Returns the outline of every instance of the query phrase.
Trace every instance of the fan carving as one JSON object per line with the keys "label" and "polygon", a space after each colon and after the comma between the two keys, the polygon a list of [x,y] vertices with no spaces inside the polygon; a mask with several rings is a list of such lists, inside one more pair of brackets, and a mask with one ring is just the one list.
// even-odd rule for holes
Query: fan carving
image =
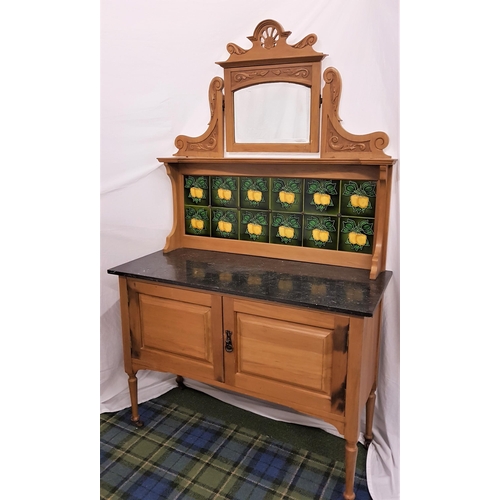
{"label": "fan carving", "polygon": [[259,38],[261,46],[265,49],[270,49],[275,48],[277,44],[280,37],[276,27],[272,26],[266,26],[262,31]]}

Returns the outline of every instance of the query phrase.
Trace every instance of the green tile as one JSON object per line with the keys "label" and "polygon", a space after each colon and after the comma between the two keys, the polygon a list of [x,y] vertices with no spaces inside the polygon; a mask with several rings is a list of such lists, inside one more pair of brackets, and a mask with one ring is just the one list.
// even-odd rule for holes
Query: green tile
{"label": "green tile", "polygon": [[209,186],[209,176],[184,176],[184,204],[189,205],[208,206],[210,203],[209,197],[210,193]]}
{"label": "green tile", "polygon": [[269,212],[254,210],[242,210],[240,216],[240,239],[243,240],[263,242],[269,242]]}
{"label": "green tile", "polygon": [[211,205],[219,207],[228,207],[235,208],[239,206],[239,197],[238,195],[239,191],[238,187],[239,181],[238,177],[215,176],[211,178]]}
{"label": "green tile", "polygon": [[269,185],[270,181],[269,178],[257,177],[242,177],[240,180],[240,208],[268,210],[269,208]]}
{"label": "green tile", "polygon": [[185,230],[186,234],[200,236],[210,236],[210,208],[191,206],[185,206]]}
{"label": "green tile", "polygon": [[271,178],[271,190],[272,194],[271,203],[271,209],[275,211],[302,212],[303,208],[303,188],[304,180],[295,178]]}
{"label": "green tile", "polygon": [[370,219],[350,217],[341,217],[339,225],[340,229],[338,249],[344,251],[371,254],[373,250],[373,240],[374,220]]}
{"label": "green tile", "polygon": [[341,194],[341,213],[343,216],[350,215],[348,216],[375,217],[376,192],[376,181],[342,181]]}
{"label": "green tile", "polygon": [[310,215],[305,214],[304,219],[303,246],[308,247],[321,248],[337,250],[337,241],[338,237],[337,226],[337,217]]}
{"label": "green tile", "polygon": [[303,216],[300,214],[296,214],[273,212],[271,214],[270,243],[298,246],[302,246],[302,238]]}
{"label": "green tile", "polygon": [[336,180],[322,179],[306,179],[305,182],[304,205],[304,212],[309,213],[335,215],[339,213],[340,193],[340,181]]}
{"label": "green tile", "polygon": [[238,229],[239,225],[238,218],[238,211],[234,209],[213,208],[212,211],[211,227],[212,231],[212,237],[231,239],[238,239],[239,230]]}

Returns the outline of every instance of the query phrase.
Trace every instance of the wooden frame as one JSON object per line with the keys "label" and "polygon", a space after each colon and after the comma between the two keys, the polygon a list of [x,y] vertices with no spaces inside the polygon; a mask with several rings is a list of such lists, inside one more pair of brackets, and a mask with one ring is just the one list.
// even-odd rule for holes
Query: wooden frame
{"label": "wooden frame", "polygon": [[[312,46],[317,40],[317,36],[312,33],[293,46],[287,44],[286,40],[292,32],[285,31],[280,24],[272,20],[264,20],[256,28],[252,36],[248,37],[253,45],[248,51],[231,42],[227,47],[230,56],[227,61],[218,63],[224,70],[224,77],[226,84],[225,106],[226,126],[226,147],[228,152],[317,152],[319,148],[319,121],[321,61],[326,55],[315,51]],[[246,87],[272,82],[280,82],[304,85],[310,89],[309,141],[304,143],[238,143],[235,138],[234,93]]]}

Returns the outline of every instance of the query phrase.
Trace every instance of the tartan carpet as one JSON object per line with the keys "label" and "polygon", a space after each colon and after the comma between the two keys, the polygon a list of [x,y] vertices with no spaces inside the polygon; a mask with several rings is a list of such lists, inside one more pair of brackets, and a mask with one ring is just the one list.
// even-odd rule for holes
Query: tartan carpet
{"label": "tartan carpet", "polygon": [[[114,413],[101,414],[100,434],[101,470],[100,500],[157,500],[161,499],[204,500],[299,500],[316,499],[341,500],[344,487],[344,463],[327,457],[284,443],[246,428],[198,413],[175,404],[166,404],[158,398],[139,405],[141,419],[146,425],[137,429],[130,421],[130,408]],[[355,491],[357,500],[370,500],[364,471],[356,470]]]}

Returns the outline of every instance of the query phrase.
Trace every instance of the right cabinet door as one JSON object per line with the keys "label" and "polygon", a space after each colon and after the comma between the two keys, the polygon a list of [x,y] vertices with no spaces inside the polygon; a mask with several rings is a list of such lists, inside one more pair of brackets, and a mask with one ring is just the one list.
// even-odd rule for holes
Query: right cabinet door
{"label": "right cabinet door", "polygon": [[310,407],[322,411],[343,414],[345,403],[345,385],[347,369],[347,343],[349,324],[349,317],[330,313],[224,296],[223,308],[226,339],[229,332],[233,349],[225,352],[225,382],[247,392],[256,393],[278,403]]}

